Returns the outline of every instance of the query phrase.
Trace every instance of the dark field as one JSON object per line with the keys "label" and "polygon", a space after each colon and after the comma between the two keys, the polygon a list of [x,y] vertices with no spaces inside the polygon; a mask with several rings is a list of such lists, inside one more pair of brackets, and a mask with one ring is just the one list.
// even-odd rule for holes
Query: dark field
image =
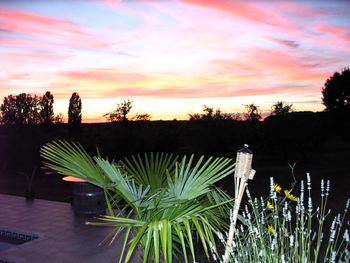
{"label": "dark field", "polygon": [[[180,121],[135,122],[90,124],[83,124],[80,129],[71,130],[66,124],[47,126],[0,126],[0,193],[19,195],[24,195],[28,188],[27,177],[31,175],[33,169],[38,168],[33,178],[32,189],[36,194],[36,198],[68,202],[71,200],[72,184],[62,181],[62,176],[54,174],[48,174],[43,170],[39,151],[41,146],[53,140],[62,139],[80,142],[91,154],[95,154],[97,146],[103,156],[116,159],[139,153],[150,152],[170,152],[182,155],[193,153],[197,155],[235,157],[236,151],[242,147],[244,143],[249,144],[254,154],[253,167],[257,172],[253,181],[249,182],[249,189],[256,195],[267,195],[269,187],[269,177],[274,177],[276,181],[287,189],[292,181],[291,169],[288,164],[296,163],[294,173],[297,180],[304,179],[307,172],[312,175],[314,192],[317,199],[320,178],[331,180],[331,193],[330,204],[341,211],[349,195],[350,171],[350,131],[348,122],[344,123],[325,113],[302,113],[298,112],[281,119],[277,118],[258,123],[223,121],[198,121],[194,122]],[[233,195],[233,177],[228,177],[219,184]]]}

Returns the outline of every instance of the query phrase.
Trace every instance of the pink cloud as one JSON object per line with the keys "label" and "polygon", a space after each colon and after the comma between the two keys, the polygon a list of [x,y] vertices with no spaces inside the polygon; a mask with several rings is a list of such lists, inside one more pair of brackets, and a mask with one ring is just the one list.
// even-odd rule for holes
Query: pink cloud
{"label": "pink cloud", "polygon": [[319,8],[315,8],[310,6],[305,3],[301,3],[296,1],[281,1],[273,4],[278,6],[278,7],[294,16],[305,17],[317,17],[321,15],[325,15],[330,13],[328,10]]}
{"label": "pink cloud", "polygon": [[123,0],[105,0],[102,2],[106,5],[114,8],[119,6],[122,1]]}
{"label": "pink cloud", "polygon": [[316,30],[320,31],[318,32],[329,34],[337,38],[347,42],[347,44],[350,44],[350,31],[349,27],[333,25],[318,25],[317,27],[316,25]]}
{"label": "pink cloud", "polygon": [[292,23],[287,19],[280,14],[271,9],[262,7],[256,4],[260,2],[249,2],[237,1],[199,0],[180,0],[182,2],[202,7],[210,8],[231,14],[235,16],[242,17],[256,22],[274,26],[278,27],[291,28],[296,28],[296,25]]}
{"label": "pink cloud", "polygon": [[126,73],[115,71],[117,70],[110,69],[102,70],[104,69],[100,69],[98,70],[74,71],[62,73],[61,75],[70,78],[77,80],[92,81],[90,80],[97,81],[110,81],[114,82],[115,81],[140,81],[148,79],[148,77],[142,74],[136,73]]}
{"label": "pink cloud", "polygon": [[[0,8],[0,30],[7,32],[19,33],[38,38],[40,39],[35,39],[37,42],[37,47],[47,44],[52,45],[59,45],[69,47],[96,48],[105,48],[109,46],[107,42],[90,30],[82,28],[77,24],[71,21],[37,14],[28,12],[10,9]],[[22,45],[25,43],[18,40],[17,45]],[[0,41],[3,45],[2,40]]]}
{"label": "pink cloud", "polygon": [[[239,18],[243,18],[252,21],[260,23],[260,25],[272,25],[276,27],[268,33],[263,27],[256,26],[248,30],[256,30],[258,35],[263,29],[265,35],[270,36],[270,40],[286,47],[298,47],[311,46],[315,49],[318,48],[332,50],[338,52],[349,51],[350,48],[349,41],[350,36],[348,26],[338,27],[340,26],[330,26],[324,23],[333,19],[329,16],[335,14],[334,10],[322,8],[322,5],[310,6],[303,2],[279,2],[259,1],[244,1],[204,0],[178,0],[184,3],[195,5],[197,7],[202,7],[227,13]],[[247,30],[245,25],[242,29]],[[279,35],[284,37],[275,37]],[[323,24],[320,26],[321,20]]]}
{"label": "pink cloud", "polygon": [[26,39],[12,38],[1,37],[0,42],[2,46],[16,47],[25,48],[34,48],[38,47],[38,45],[36,41]]}
{"label": "pink cloud", "polygon": [[[117,10],[126,14],[127,15],[131,16],[136,17],[141,20],[142,20],[145,25],[149,26],[154,25],[162,23],[161,22],[160,18],[153,14],[146,12],[140,8],[139,9],[140,4],[146,4],[150,7],[153,3],[149,1],[140,1],[132,3],[133,2],[129,2],[125,5],[122,0],[105,0],[101,3],[105,6],[113,10]],[[153,5],[153,7],[156,7],[160,5],[155,4],[157,5]]]}
{"label": "pink cloud", "polygon": [[264,48],[256,48],[252,53],[250,60],[256,67],[264,69],[265,68],[269,70],[276,78],[281,77],[291,81],[319,81],[327,76],[328,72],[324,72],[316,57],[315,57],[288,52]]}
{"label": "pink cloud", "polygon": [[[277,83],[281,82],[292,81],[296,82],[307,81],[307,82],[318,81],[325,78],[329,72],[325,72],[319,68],[318,62],[309,57],[302,56],[297,54],[285,51],[279,51],[274,49],[262,48],[256,48],[243,56],[239,61],[235,60],[214,60],[213,63],[220,71],[220,67],[226,74],[230,74],[234,76],[246,78],[247,81],[255,79],[260,81],[270,79],[270,81],[278,81]],[[267,83],[266,85],[271,85],[271,83]]]}
{"label": "pink cloud", "polygon": [[4,30],[14,32],[22,33],[33,32],[31,33],[45,34],[55,30],[55,32],[62,32],[77,34],[84,34],[80,28],[74,23],[66,20],[54,18],[50,17],[27,12],[14,10],[10,9],[0,8],[1,29]]}
{"label": "pink cloud", "polygon": [[11,62],[16,62],[20,63],[24,61],[45,62],[49,62],[51,61],[58,62],[58,60],[62,60],[68,58],[69,56],[51,52],[41,52],[21,51],[13,51],[9,52],[3,52],[1,53],[1,57],[5,60]]}

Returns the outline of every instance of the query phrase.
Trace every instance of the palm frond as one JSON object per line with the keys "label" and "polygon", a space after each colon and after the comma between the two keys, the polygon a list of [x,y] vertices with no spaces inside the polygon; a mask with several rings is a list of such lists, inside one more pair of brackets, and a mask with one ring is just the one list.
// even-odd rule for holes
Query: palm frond
{"label": "palm frond", "polygon": [[72,176],[86,180],[93,184],[94,184],[103,188],[106,188],[108,181],[103,172],[96,164],[90,156],[83,148],[80,144],[72,143],[74,142],[69,143],[63,140],[59,140],[47,144],[42,147],[40,153],[41,157],[45,158],[44,164],[46,167],[51,169],[62,175]]}
{"label": "palm frond", "polygon": [[168,176],[168,182],[171,192],[179,199],[185,199],[189,200],[194,199],[210,191],[210,186],[233,172],[234,166],[231,159],[217,158],[213,159],[212,157],[208,158],[204,163],[204,159],[203,155],[197,162],[196,164],[192,169],[192,164],[194,155],[192,155],[187,162],[186,156],[182,159],[181,163],[176,165],[174,177],[172,178]]}
{"label": "palm frond", "polygon": [[108,161],[102,158],[94,157],[95,162],[104,173],[109,180],[109,187],[114,189],[114,191],[124,199],[129,205],[135,209],[137,209],[139,205],[138,204],[142,202],[142,199],[146,196],[148,192],[150,187],[148,186],[144,188],[142,185],[136,186],[134,180],[128,180],[127,176],[122,174],[122,171],[116,166],[112,164]]}
{"label": "palm frond", "polygon": [[119,163],[122,169],[124,169],[127,173],[133,177],[138,184],[147,185],[151,186],[151,192],[156,191],[160,188],[167,186],[165,185],[167,178],[167,171],[173,171],[176,161],[178,157],[168,153],[152,153],[145,153],[142,159],[140,155],[135,156],[131,156],[131,158],[126,158],[120,161]]}

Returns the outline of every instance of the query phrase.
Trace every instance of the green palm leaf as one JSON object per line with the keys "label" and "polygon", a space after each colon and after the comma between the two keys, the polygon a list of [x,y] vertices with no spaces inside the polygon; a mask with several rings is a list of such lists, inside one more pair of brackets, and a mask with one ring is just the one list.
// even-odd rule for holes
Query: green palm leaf
{"label": "green palm leaf", "polygon": [[194,199],[210,191],[210,186],[232,173],[235,164],[231,164],[231,159],[217,158],[210,158],[205,161],[203,156],[199,159],[196,165],[192,169],[193,154],[187,162],[186,157],[182,159],[181,163],[176,165],[174,179],[168,177],[169,184],[170,190],[178,199],[188,199],[186,200]]}
{"label": "green palm leaf", "polygon": [[80,144],[70,143],[62,140],[46,144],[41,148],[40,155],[47,161],[44,161],[44,165],[62,175],[69,175],[86,180],[95,185],[105,188],[108,182],[108,181],[103,172],[96,164],[93,159],[89,155],[82,147]]}
{"label": "green palm leaf", "polygon": [[135,156],[131,156],[131,158],[126,158],[118,163],[122,166],[122,167],[128,174],[132,175],[135,180],[138,184],[147,185],[151,186],[151,191],[157,191],[158,189],[166,186],[167,174],[168,171],[172,171],[174,169],[176,161],[178,157],[168,153],[151,153],[149,154],[145,153],[143,158],[139,155]]}
{"label": "green palm leaf", "polygon": [[[111,215],[100,217],[98,222],[90,223],[96,225],[107,226],[115,228],[112,240],[120,233],[125,233],[120,262],[128,262],[137,247],[141,245],[143,249],[143,262],[153,261],[159,263],[161,258],[167,263],[172,263],[174,256],[181,255],[186,263],[190,260],[187,254],[188,249],[193,260],[195,260],[195,245],[194,240],[198,239],[202,245],[206,255],[209,257],[211,246],[215,245],[215,237],[217,230],[226,231],[228,226],[226,218],[233,199],[213,184],[233,172],[234,166],[231,159],[225,158],[207,158],[201,157],[197,160],[192,154],[189,158],[185,156],[178,162],[179,157],[171,154],[157,153],[144,154],[143,158],[139,155],[130,157],[116,163],[112,163],[98,156],[91,158],[80,145],[63,141],[46,144],[40,151],[47,167],[61,174],[79,177],[104,188]],[[122,199],[132,209],[127,214],[121,212],[114,216],[112,210]]]}

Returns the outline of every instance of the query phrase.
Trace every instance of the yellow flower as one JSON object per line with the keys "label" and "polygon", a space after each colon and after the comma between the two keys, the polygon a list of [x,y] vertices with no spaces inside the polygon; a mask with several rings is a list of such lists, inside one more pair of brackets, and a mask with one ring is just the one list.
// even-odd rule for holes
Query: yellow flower
{"label": "yellow flower", "polygon": [[274,207],[274,205],[269,201],[267,201],[267,208],[269,209],[273,209]]}
{"label": "yellow flower", "polygon": [[270,234],[274,234],[275,232],[275,230],[273,226],[272,225],[268,225],[268,231]]}
{"label": "yellow flower", "polygon": [[298,197],[295,196],[289,193],[291,192],[287,190],[284,191],[286,197],[292,201],[298,201]]}
{"label": "yellow flower", "polygon": [[274,188],[277,193],[280,193],[282,189],[282,187],[278,184],[276,184],[275,183]]}

